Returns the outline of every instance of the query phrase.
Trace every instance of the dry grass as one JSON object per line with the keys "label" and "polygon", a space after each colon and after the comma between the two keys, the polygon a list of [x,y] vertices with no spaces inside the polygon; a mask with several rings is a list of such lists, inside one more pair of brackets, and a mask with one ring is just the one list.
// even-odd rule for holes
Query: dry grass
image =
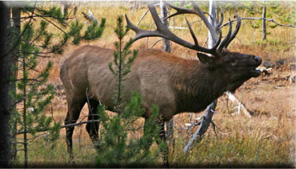
{"label": "dry grass", "polygon": [[[262,166],[277,167],[281,166],[292,167],[295,163],[295,108],[296,88],[294,83],[290,84],[286,79],[281,77],[295,75],[295,70],[290,70],[287,64],[295,61],[295,29],[279,27],[273,29],[267,28],[272,33],[268,35],[268,41],[261,41],[261,33],[259,29],[253,30],[249,25],[254,21],[244,21],[241,30],[237,37],[232,43],[229,50],[232,50],[262,56],[265,61],[269,61],[275,63],[280,60],[288,60],[284,68],[275,69],[271,76],[252,79],[237,90],[236,95],[254,115],[251,119],[242,114],[238,115],[234,105],[228,101],[225,96],[220,98],[216,113],[214,117],[215,122],[221,130],[217,131],[218,136],[216,137],[212,129],[209,129],[205,137],[201,143],[194,145],[188,154],[184,154],[182,149],[187,142],[191,133],[196,130],[187,131],[180,128],[184,123],[189,122],[189,114],[181,114],[174,117],[175,123],[175,135],[176,141],[175,150],[170,152],[170,159],[172,166],[177,167],[195,166],[218,167],[249,166],[247,167]],[[131,11],[128,4],[117,5],[89,2],[83,6],[79,6],[77,18],[83,20],[81,12],[88,12],[90,9],[97,18],[105,17],[107,20],[106,29],[102,37],[97,41],[85,43],[104,47],[113,48],[113,44],[116,39],[113,29],[115,28],[116,20],[117,16],[127,14],[134,23],[137,23],[141,16],[145,13],[147,9],[143,8]],[[61,130],[61,137],[57,142],[57,146],[53,149],[41,140],[36,142],[30,147],[29,160],[30,166],[46,165],[51,167],[68,165],[68,161],[65,142],[65,131]],[[78,165],[91,166],[95,164],[95,158],[96,153],[88,136],[85,130],[85,126],[75,128],[74,137],[74,148],[75,160]],[[56,121],[63,122],[66,115],[66,102],[63,89],[59,89],[55,98],[52,103],[54,110],[54,117]],[[59,77],[59,68],[60,64],[66,55],[79,46],[68,45],[63,56],[53,56],[50,60],[54,62],[54,67],[51,72],[50,82],[58,86],[62,86]],[[172,53],[181,57],[188,58],[195,58],[196,52],[184,48],[172,43]],[[201,44],[206,40],[206,30],[197,23],[193,25]],[[142,22],[140,27],[148,29],[152,21],[149,13]],[[174,30],[175,33],[185,39],[192,39],[186,30]],[[146,39],[137,41],[132,48],[147,48]],[[175,20],[176,26],[184,26],[184,19],[178,16]],[[85,119],[88,114],[88,111],[85,105],[79,120]],[[18,166],[22,164],[22,155],[20,152],[19,159],[14,165]],[[156,38],[149,38],[149,47],[158,39]],[[249,14],[245,11],[239,14],[243,17]],[[194,16],[188,16],[189,21],[195,21]],[[45,66],[45,60],[41,60],[40,67]],[[234,14],[232,13],[226,13],[225,19]],[[130,31],[129,36],[133,37],[134,33]],[[203,115],[202,113],[194,115],[195,117]],[[283,3],[283,10],[288,5]],[[161,42],[156,47],[161,47]],[[139,132],[133,135],[142,134]]]}

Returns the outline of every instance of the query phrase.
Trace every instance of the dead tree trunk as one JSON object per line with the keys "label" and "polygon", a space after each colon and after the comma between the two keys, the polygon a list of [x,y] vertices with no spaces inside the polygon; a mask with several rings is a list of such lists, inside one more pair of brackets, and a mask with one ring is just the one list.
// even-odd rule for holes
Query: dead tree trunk
{"label": "dead tree trunk", "polygon": [[68,14],[68,11],[71,6],[71,3],[69,1],[66,1],[62,2],[62,12],[64,13],[61,13],[65,16],[69,15]]}
{"label": "dead tree trunk", "polygon": [[[160,0],[161,18],[163,22],[166,27],[170,27],[169,26],[168,20],[164,19],[167,15],[168,11],[166,5],[162,2],[164,1]],[[164,49],[165,51],[170,53],[171,51],[170,41],[164,38],[163,37],[163,41]]]}
{"label": "dead tree trunk", "polygon": [[[262,40],[266,40],[266,18],[265,20],[266,16],[266,5],[264,4],[263,5],[262,20]],[[264,1],[262,2],[264,3]]]}
{"label": "dead tree trunk", "polygon": [[[169,142],[169,146],[172,151],[174,148],[174,126],[173,119],[172,119],[168,122],[166,122],[166,137]],[[166,6],[163,2],[163,0],[160,0],[160,13],[162,21],[166,27],[170,27],[169,26],[168,20],[164,19],[166,16],[167,18],[168,10]],[[163,48],[165,51],[170,53],[171,51],[170,40],[163,38]]]}
{"label": "dead tree trunk", "polygon": [[[216,100],[210,104],[206,109],[205,114],[202,119],[200,123],[200,126],[191,138],[187,145],[185,146],[183,151],[186,152],[187,152],[197,137],[200,140],[204,134],[206,132],[212,121],[212,118],[214,114],[216,108],[217,102],[217,100]],[[211,24],[214,25],[216,24],[216,1],[209,0],[209,13],[211,16],[209,19]],[[209,31],[208,36],[209,41],[208,46],[210,48],[212,48],[215,43],[216,45],[216,43],[212,37],[211,33]]]}

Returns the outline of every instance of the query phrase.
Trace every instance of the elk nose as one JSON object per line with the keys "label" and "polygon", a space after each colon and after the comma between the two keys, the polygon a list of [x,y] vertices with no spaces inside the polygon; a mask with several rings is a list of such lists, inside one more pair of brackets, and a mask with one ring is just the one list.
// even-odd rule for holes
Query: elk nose
{"label": "elk nose", "polygon": [[256,62],[257,63],[260,65],[262,61],[261,57],[258,56],[254,56],[254,59]]}

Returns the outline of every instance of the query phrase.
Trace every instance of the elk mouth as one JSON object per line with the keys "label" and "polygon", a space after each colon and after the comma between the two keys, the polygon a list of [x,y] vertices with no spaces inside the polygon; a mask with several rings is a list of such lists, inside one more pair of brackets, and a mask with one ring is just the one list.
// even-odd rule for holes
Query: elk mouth
{"label": "elk mouth", "polygon": [[253,57],[255,61],[255,65],[252,65],[251,68],[250,72],[253,78],[254,77],[258,77],[260,75],[262,71],[258,68],[259,64],[260,66],[262,62],[262,59],[261,58],[257,56],[253,56]]}
{"label": "elk mouth", "polygon": [[255,67],[254,67],[250,69],[250,73],[252,77],[256,77],[260,76],[261,72],[261,70],[259,68]]}

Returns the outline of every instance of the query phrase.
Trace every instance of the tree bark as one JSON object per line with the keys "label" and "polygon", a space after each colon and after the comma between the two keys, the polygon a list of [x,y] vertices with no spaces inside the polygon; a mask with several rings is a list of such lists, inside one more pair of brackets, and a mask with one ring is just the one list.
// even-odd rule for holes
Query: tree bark
{"label": "tree bark", "polygon": [[[13,35],[13,40],[12,45],[17,42],[14,41],[20,36],[20,22],[21,12],[20,8],[12,8],[12,12],[13,22],[12,29],[16,30],[15,31],[15,35]],[[19,49],[17,48],[10,53],[12,54],[9,54],[12,60],[12,64],[11,75],[13,78],[13,79],[17,79],[18,73],[18,65]],[[12,123],[13,123],[12,132],[12,139],[14,143],[12,145],[12,158],[15,159],[16,159],[17,155],[17,146],[16,142],[17,130],[17,121],[14,117]],[[14,112],[16,111],[15,97],[16,95],[16,81],[12,80],[14,81],[10,81],[10,93],[12,97],[10,100],[10,105],[14,105],[12,106],[11,107],[11,111]]]}
{"label": "tree bark", "polygon": [[9,7],[6,6],[4,2],[0,2],[0,58],[0,139],[0,168],[2,168],[9,167],[11,158],[10,153],[10,135],[9,114],[10,116],[9,107],[9,81],[11,70],[11,58],[4,54],[8,52],[9,48],[8,37],[9,33],[10,21],[10,12]]}
{"label": "tree bark", "polygon": [[[167,15],[168,11],[162,0],[160,0],[161,18],[163,22],[166,27],[169,27],[168,21],[164,19]],[[171,51],[170,40],[168,40],[164,38],[163,37],[163,41],[164,49],[165,51],[170,53]]]}

